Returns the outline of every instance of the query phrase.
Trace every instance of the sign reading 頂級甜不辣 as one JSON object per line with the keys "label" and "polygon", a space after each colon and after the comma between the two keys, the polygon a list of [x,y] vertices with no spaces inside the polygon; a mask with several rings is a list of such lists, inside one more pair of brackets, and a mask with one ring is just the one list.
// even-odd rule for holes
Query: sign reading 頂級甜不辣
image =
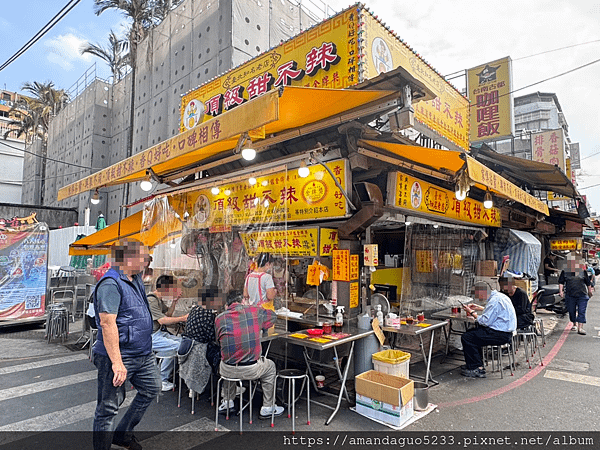
{"label": "sign reading \u9802\u7d1a\u751c\u4e0d\u8fa3", "polygon": [[182,96],[180,130],[185,131],[206,120],[238,106],[271,90],[288,85],[334,89],[343,89],[401,67],[409,74],[418,80],[438,97],[430,101],[419,101],[414,99],[415,119],[433,132],[429,137],[435,137],[437,133],[464,150],[469,150],[469,101],[464,97],[413,50],[388,29],[370,12],[360,5],[351,7],[213,80]]}
{"label": "sign reading \u9802\u7d1a\u751c\u4e0d\u8fa3", "polygon": [[457,200],[454,192],[448,190],[400,172],[390,172],[388,176],[388,205],[423,213],[432,216],[440,217],[487,226],[501,227],[501,217],[499,209],[494,207],[486,209],[481,202],[472,199],[468,197],[462,201]]}
{"label": "sign reading \u9802\u7d1a\u751c\u4e0d\u8fa3", "polygon": [[350,8],[251,60],[190,92],[182,97],[180,126],[182,132],[190,129],[208,118],[215,117],[273,89],[286,85],[342,89],[358,83],[359,79],[358,63],[359,59],[358,44],[358,15],[357,8]]}
{"label": "sign reading \u9802\u7d1a\u751c\u4e0d\u8fa3", "polygon": [[305,178],[300,177],[297,170],[283,171],[252,179],[254,185],[248,180],[230,183],[173,195],[172,205],[193,205],[193,214],[189,219],[189,226],[198,229],[225,226],[280,223],[344,217],[348,216],[348,208],[346,199],[336,184],[336,180],[344,190],[348,187],[350,173],[347,160],[338,160],[325,163],[336,178],[335,181],[327,170],[318,164],[309,167],[310,174]]}
{"label": "sign reading \u9802\u7d1a\u751c\u4e0d\u8fa3", "polygon": [[467,90],[470,103],[470,143],[496,140],[514,135],[514,117],[512,93],[512,62],[510,56],[467,70]]}

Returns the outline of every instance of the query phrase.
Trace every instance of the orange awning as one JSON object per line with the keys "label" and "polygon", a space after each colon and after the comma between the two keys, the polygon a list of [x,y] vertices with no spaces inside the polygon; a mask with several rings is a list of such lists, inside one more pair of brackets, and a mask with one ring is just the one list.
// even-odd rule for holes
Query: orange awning
{"label": "orange awning", "polygon": [[[215,156],[235,148],[239,137],[242,133],[264,126],[265,135],[271,137],[283,132],[290,132],[305,126],[326,120],[337,120],[340,124],[348,120],[347,116],[353,110],[365,107],[372,103],[390,101],[400,96],[400,92],[383,90],[362,91],[313,88],[287,86],[283,89],[269,92],[203,123],[190,130],[180,134],[133,156],[60,189],[58,195],[58,201],[84,192],[107,186],[142,180],[146,177],[147,170],[151,168],[159,177],[188,166],[197,165]],[[254,144],[260,149],[260,140]]]}
{"label": "orange awning", "polygon": [[488,190],[499,196],[513,200],[544,214],[549,215],[548,207],[545,203],[521,189],[509,181],[477,161],[464,152],[449,150],[434,149],[397,143],[382,142],[370,140],[360,140],[358,144],[370,148],[375,148],[386,151],[398,157],[406,163],[413,164],[447,175],[454,176],[463,168],[467,171],[471,184],[483,190]]}
{"label": "orange awning", "polygon": [[140,241],[151,249],[158,245],[181,235],[182,227],[181,222],[174,218],[167,221],[154,220],[151,224],[143,224],[143,215],[144,211],[140,211],[116,223],[72,243],[69,248],[69,253],[71,256],[84,255],[110,254],[110,248],[113,243],[122,238],[132,238]]}

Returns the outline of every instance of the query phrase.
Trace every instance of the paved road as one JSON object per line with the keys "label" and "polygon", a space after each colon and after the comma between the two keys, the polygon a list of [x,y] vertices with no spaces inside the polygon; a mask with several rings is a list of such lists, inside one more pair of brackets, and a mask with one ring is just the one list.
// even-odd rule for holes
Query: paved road
{"label": "paved road", "polygon": [[[518,369],[513,377],[506,373],[503,380],[498,373],[489,374],[487,379],[467,379],[460,376],[454,364],[440,364],[440,358],[434,358],[433,371],[441,385],[429,389],[430,402],[437,404],[438,408],[407,427],[406,431],[424,432],[439,431],[523,431],[556,430],[587,431],[599,429],[600,408],[595,400],[600,392],[600,365],[597,356],[600,339],[600,304],[590,301],[586,337],[566,329],[567,318],[554,320],[553,316],[544,316],[548,323],[557,323],[543,351],[545,366],[538,366],[538,359],[530,370],[521,351]],[[95,405],[96,372],[85,351],[72,351],[60,344],[48,344],[42,340],[43,331],[30,330],[15,336],[5,332],[0,337],[0,436],[0,448],[30,448],[25,444],[15,440],[26,438],[35,441],[41,432],[56,431],[86,432],[91,429]],[[177,392],[162,393],[157,403],[153,403],[138,428],[144,440],[144,448],[165,448],[165,438],[169,443],[169,450],[190,449],[203,440],[208,442],[221,434],[214,432],[214,409],[205,393],[196,403],[196,414],[191,414],[191,400],[184,394],[181,408],[177,408]],[[314,405],[311,409],[311,426],[306,424],[305,402],[301,400],[297,408],[297,430],[303,432],[334,432],[389,433],[391,429],[365,418],[344,407],[329,427],[323,426],[330,410]],[[276,427],[272,430],[268,421],[254,420],[253,424],[244,423],[244,430],[288,434],[290,420],[284,417],[276,420]],[[184,440],[176,445],[172,434],[166,431],[206,431],[201,438],[194,436],[193,445]],[[224,430],[238,430],[238,423],[235,417],[227,422],[221,421]],[[133,389],[125,402],[130,402],[134,393]],[[90,440],[86,433],[81,439]]]}

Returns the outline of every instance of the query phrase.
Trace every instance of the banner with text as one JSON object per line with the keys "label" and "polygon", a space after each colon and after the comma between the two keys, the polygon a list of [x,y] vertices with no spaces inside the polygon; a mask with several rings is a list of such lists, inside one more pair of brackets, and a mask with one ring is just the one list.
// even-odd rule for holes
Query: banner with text
{"label": "banner with text", "polygon": [[47,280],[47,260],[49,233],[46,223],[35,223],[11,227],[0,226],[0,320],[18,319],[43,316],[45,312],[45,304]]}
{"label": "banner with text", "polygon": [[470,103],[470,139],[471,143],[496,140],[509,137],[514,135],[514,118],[512,88],[512,62],[510,56],[467,70],[467,90]]}
{"label": "banner with text", "polygon": [[[185,213],[176,205],[193,205],[193,214],[188,221],[188,226],[197,229],[226,226],[234,226],[267,223],[297,222],[310,220],[346,217],[349,213],[346,199],[327,170],[319,165],[309,166],[310,174],[305,178],[298,177],[298,170],[291,170],[255,178],[252,185],[249,180],[204,188],[181,194],[174,194],[170,202],[181,216]],[[342,188],[346,190],[350,184],[348,178],[351,174],[346,160],[338,160],[325,163],[329,168]]]}
{"label": "banner with text", "polygon": [[427,182],[400,172],[390,172],[388,176],[388,205],[415,211],[437,218],[446,218],[464,222],[493,227],[501,227],[501,216],[498,208],[485,209],[482,203],[467,197],[464,201],[458,201],[452,191],[439,187]]}

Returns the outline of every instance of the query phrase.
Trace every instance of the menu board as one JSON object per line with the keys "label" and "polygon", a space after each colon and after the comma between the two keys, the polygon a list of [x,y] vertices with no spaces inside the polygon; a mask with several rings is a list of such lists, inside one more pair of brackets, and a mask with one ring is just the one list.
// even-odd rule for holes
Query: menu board
{"label": "menu board", "polygon": [[349,305],[350,303],[350,308],[354,308],[358,307],[359,303],[359,284],[358,282],[354,282],[350,284],[350,294],[349,296],[350,300]]}
{"label": "menu board", "polygon": [[333,259],[332,266],[333,270],[333,275],[332,279],[339,281],[350,281],[350,250],[333,250]]}
{"label": "menu board", "polygon": [[350,279],[353,280],[357,280],[359,277],[359,255],[351,255],[350,258]]}

